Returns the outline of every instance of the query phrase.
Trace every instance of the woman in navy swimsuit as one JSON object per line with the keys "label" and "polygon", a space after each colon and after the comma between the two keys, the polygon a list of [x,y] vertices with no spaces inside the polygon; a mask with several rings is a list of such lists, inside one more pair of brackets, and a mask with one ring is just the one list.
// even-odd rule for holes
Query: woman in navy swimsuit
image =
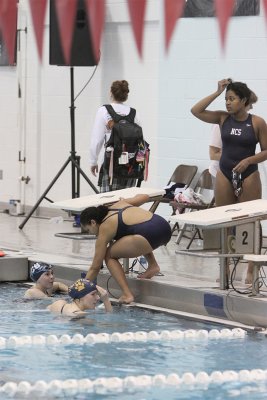
{"label": "woman in navy swimsuit", "polygon": [[[217,90],[194,105],[191,110],[194,116],[205,122],[220,125],[222,140],[222,155],[220,161],[220,169],[216,175],[215,201],[217,206],[229,205],[235,203],[260,199],[262,194],[261,182],[257,164],[267,160],[267,126],[264,119],[256,115],[247,113],[250,106],[257,101],[256,95],[243,82],[233,82],[229,79],[224,79],[219,81]],[[207,110],[208,106],[224,92],[226,89],[225,98],[227,111],[211,111]],[[252,275],[252,270],[250,266],[247,273],[246,283],[251,283]],[[257,143],[259,143],[261,151],[255,153]]]}
{"label": "woman in navy swimsuit", "polygon": [[104,206],[90,207],[84,210],[81,214],[80,220],[83,230],[91,233],[97,235],[94,258],[91,266],[86,276],[90,281],[94,280],[97,276],[104,260],[108,268],[122,290],[122,295],[119,300],[121,303],[131,303],[134,299],[127,283],[125,275],[118,259],[123,258],[132,258],[144,255],[148,263],[148,269],[142,274],[137,277],[149,279],[159,273],[160,269],[154,257],[153,250],[168,243],[171,237],[171,229],[169,223],[163,218],[146,210],[138,207],[149,200],[149,196],[145,195],[138,195],[129,199],[123,199],[109,207]]}

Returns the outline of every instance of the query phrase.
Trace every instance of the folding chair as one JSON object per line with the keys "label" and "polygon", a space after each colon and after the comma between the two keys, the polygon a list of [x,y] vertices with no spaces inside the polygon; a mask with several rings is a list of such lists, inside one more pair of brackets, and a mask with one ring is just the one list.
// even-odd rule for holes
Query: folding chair
{"label": "folding chair", "polygon": [[[168,186],[171,182],[176,183],[184,184],[184,186],[189,186],[197,172],[198,168],[197,166],[181,164],[177,166],[167,184]],[[149,210],[153,213],[155,212],[160,203],[162,203],[169,204],[173,199],[163,197],[159,200],[155,201],[152,205]],[[172,215],[176,212],[175,211],[174,209]]]}
{"label": "folding chair", "polygon": [[[175,211],[178,207],[182,212],[189,211],[194,211],[206,209],[214,206],[214,189],[212,179],[208,169],[205,169],[201,174],[194,188],[194,192],[198,194],[203,194],[203,192],[208,191],[209,196],[210,200],[205,204],[185,203],[180,203],[176,201],[171,201],[171,205]],[[197,227],[193,232],[188,245],[187,244],[187,249],[189,249],[193,241],[197,236],[201,239],[201,233]],[[184,223],[184,225],[179,231],[176,243],[179,244],[185,232],[188,225]]]}

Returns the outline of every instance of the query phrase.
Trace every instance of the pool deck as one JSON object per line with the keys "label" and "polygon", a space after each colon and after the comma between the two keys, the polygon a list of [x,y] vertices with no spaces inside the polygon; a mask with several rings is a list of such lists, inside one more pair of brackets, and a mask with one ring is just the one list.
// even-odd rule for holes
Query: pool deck
{"label": "pool deck", "polygon": [[[219,276],[219,258],[193,257],[175,253],[187,246],[188,240],[184,238],[178,246],[175,242],[177,236],[173,236],[167,246],[156,250],[155,255],[161,268],[162,276],[157,276],[150,280],[137,279],[137,272],[130,272],[128,276],[129,284],[135,296],[136,302],[154,307],[159,307],[186,313],[197,314],[203,318],[221,319],[251,326],[267,328],[267,279],[261,278],[262,285],[259,296],[252,298],[250,294],[251,288],[244,284],[247,263],[238,263],[236,278],[234,285],[238,292],[231,287],[227,290],[221,290],[216,280]],[[80,233],[80,228],[73,228],[73,220],[62,220],[62,218],[52,218],[31,217],[22,230],[18,228],[25,217],[21,216],[13,216],[0,212],[0,224],[1,228],[0,249],[7,255],[0,258],[0,281],[7,280],[4,270],[9,271],[12,280],[27,280],[29,266],[36,261],[50,262],[54,267],[57,279],[70,283],[79,278],[81,273],[87,270],[94,253],[94,239],[80,241],[54,236],[59,233],[66,232]],[[101,286],[108,287],[110,293],[116,298],[120,296],[120,291],[105,267],[99,275],[98,282]],[[201,249],[202,241],[194,240],[192,248]],[[137,264],[133,269],[138,271],[139,268]],[[265,266],[262,272],[266,272]]]}

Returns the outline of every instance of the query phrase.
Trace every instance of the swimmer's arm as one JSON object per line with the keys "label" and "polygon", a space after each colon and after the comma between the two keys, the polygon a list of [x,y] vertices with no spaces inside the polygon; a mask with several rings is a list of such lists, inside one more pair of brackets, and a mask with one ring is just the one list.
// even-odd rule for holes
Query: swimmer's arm
{"label": "swimmer's arm", "polygon": [[267,158],[267,126],[266,122],[263,118],[259,117],[257,117],[258,127],[259,125],[259,131],[258,135],[261,151],[260,153],[256,154],[256,158],[257,156],[259,161],[256,162],[261,162],[266,160]]}
{"label": "swimmer's arm", "polygon": [[146,194],[138,194],[131,198],[129,198],[123,199],[123,201],[129,204],[137,207],[150,201],[150,197]]}
{"label": "swimmer's arm", "polygon": [[113,310],[113,308],[109,299],[107,291],[103,288],[97,285],[97,287],[96,285],[100,298],[100,299],[103,303],[105,307],[106,312],[112,312]]}
{"label": "swimmer's arm", "polygon": [[48,296],[44,293],[38,289],[34,288],[31,288],[27,290],[24,295],[24,298],[29,299],[38,299],[47,298]]}
{"label": "swimmer's arm", "polygon": [[72,317],[71,320],[81,319],[86,317],[87,313],[86,315],[86,312],[80,311],[79,312],[75,312],[68,314],[64,314],[67,316]]}
{"label": "swimmer's arm", "polygon": [[68,293],[68,286],[61,282],[54,282],[53,285],[53,292],[58,292],[66,294]]}
{"label": "swimmer's arm", "polygon": [[191,108],[191,112],[194,116],[203,121],[209,123],[217,124],[221,124],[225,118],[228,114],[227,112],[223,111],[211,111],[207,110],[207,108],[225,89],[229,83],[230,83],[228,79],[224,79],[220,81],[219,80],[217,89],[215,92],[204,98],[198,102]]}
{"label": "swimmer's arm", "polygon": [[249,165],[253,164],[257,164],[267,160],[267,125],[264,119],[260,117],[253,115],[252,119],[254,128],[258,138],[260,144],[261,150],[260,152],[254,155],[240,161],[233,169],[233,171],[240,173],[241,173],[247,169]]}
{"label": "swimmer's arm", "polygon": [[74,310],[76,311],[72,311],[68,312],[69,311],[63,312],[63,313],[64,316],[73,317],[70,319],[75,320],[73,319],[78,319],[85,318],[87,314],[86,312],[79,310]]}
{"label": "swimmer's arm", "polygon": [[114,235],[112,231],[112,227],[110,227],[108,223],[106,226],[102,226],[100,227],[98,236],[96,241],[95,248],[95,252],[94,256],[93,261],[86,275],[86,279],[93,280],[96,278],[99,272],[106,254],[108,244],[113,240]]}

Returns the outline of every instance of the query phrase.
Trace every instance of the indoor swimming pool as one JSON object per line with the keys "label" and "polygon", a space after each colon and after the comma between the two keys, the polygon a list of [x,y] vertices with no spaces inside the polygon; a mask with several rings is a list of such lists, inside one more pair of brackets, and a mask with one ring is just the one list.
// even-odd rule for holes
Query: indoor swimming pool
{"label": "indoor swimming pool", "polygon": [[101,309],[89,312],[87,318],[75,320],[51,314],[45,309],[50,300],[26,301],[22,299],[25,287],[14,284],[1,284],[1,320],[0,339],[1,369],[0,399],[18,398],[47,399],[119,399],[123,400],[158,399],[164,398],[169,400],[180,399],[265,399],[267,395],[267,350],[265,334],[242,329],[182,319],[174,315],[150,311],[134,307],[115,306],[113,314],[107,314]]}

